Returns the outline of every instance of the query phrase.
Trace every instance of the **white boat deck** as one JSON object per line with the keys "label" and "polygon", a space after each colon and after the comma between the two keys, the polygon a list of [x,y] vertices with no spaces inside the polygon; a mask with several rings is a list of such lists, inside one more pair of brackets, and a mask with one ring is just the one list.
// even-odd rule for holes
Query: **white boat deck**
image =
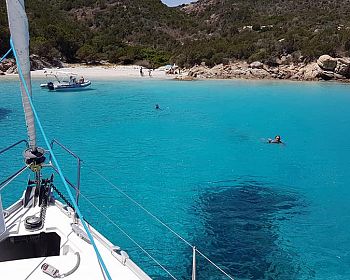
{"label": "white boat deck", "polygon": [[[47,209],[45,223],[43,229],[33,232],[27,230],[24,226],[24,221],[27,216],[35,215],[39,216],[40,212],[40,207],[30,208],[25,208],[21,207],[8,216],[5,220],[9,236],[26,235],[37,234],[41,232],[55,232],[61,237],[60,250],[60,256],[44,257],[0,262],[0,275],[11,275],[10,279],[24,279],[37,280],[53,279],[51,276],[43,272],[41,268],[43,263],[47,263],[55,267],[62,274],[71,270],[77,263],[77,257],[75,253],[79,251],[80,257],[80,264],[76,271],[64,278],[69,279],[107,279],[103,274],[102,269],[98,261],[92,245],[87,241],[77,235],[72,226],[73,219],[71,218],[73,214],[71,209],[62,208],[62,204],[56,201],[55,204],[50,205]],[[113,245],[106,239],[91,227],[90,228],[92,233],[97,247],[103,259],[112,279],[151,279],[123,252],[118,251],[113,251]],[[75,226],[85,232],[81,224],[75,224]]]}

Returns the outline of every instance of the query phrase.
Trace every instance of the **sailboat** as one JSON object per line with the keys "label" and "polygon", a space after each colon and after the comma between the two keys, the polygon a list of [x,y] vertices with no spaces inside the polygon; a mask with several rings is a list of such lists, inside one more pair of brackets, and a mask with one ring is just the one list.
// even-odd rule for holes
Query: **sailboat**
{"label": "sailboat", "polygon": [[[124,250],[110,241],[86,221],[79,207],[80,189],[80,173],[81,159],[73,152],[56,140],[49,141],[43,128],[39,117],[32,100],[32,92],[30,70],[28,21],[24,6],[24,0],[6,0],[9,25],[11,36],[10,44],[12,48],[0,59],[0,63],[11,51],[15,57],[20,81],[21,94],[27,131],[27,139],[19,141],[5,148],[0,151],[0,159],[8,162],[8,156],[4,160],[4,155],[13,149],[23,146],[23,153],[24,163],[16,172],[0,182],[0,268],[1,278],[5,275],[10,279],[38,279],[42,280],[55,278],[80,279],[95,279],[148,280],[152,278],[138,266]],[[207,261],[209,266],[214,266],[221,274],[218,279],[223,277],[229,279],[234,279],[200,251],[145,208],[123,192],[121,193],[129,199],[182,241],[192,248],[192,280],[196,280],[196,254],[200,255]],[[12,183],[20,176],[26,172],[30,175],[22,195],[15,203],[4,209],[1,200],[2,191]],[[54,145],[58,146],[66,152],[68,157],[73,157],[77,162],[77,181],[75,185],[65,177],[53,150]],[[169,278],[176,279],[169,271],[152,257],[147,251],[137,244],[144,253],[162,269],[166,272]],[[68,198],[56,187],[54,174],[60,178],[67,194]],[[36,132],[38,128],[45,143],[45,148],[39,147]]]}
{"label": "sailboat", "polygon": [[[49,279],[54,278],[85,279],[151,279],[144,271],[131,260],[126,252],[112,243],[85,221],[84,217],[79,209],[78,202],[79,190],[77,189],[74,198],[42,128],[31,99],[31,81],[30,72],[28,22],[24,6],[24,0],[6,0],[9,24],[11,35],[11,48],[16,60],[20,80],[22,97],[28,136],[28,140],[22,140],[0,151],[0,155],[19,145],[25,145],[24,156],[24,166],[0,184],[0,191],[8,185],[18,176],[24,172],[29,172],[31,176],[28,182],[22,197],[7,209],[3,209],[0,198],[0,266],[1,278],[7,275],[9,279]],[[55,186],[53,173],[46,179],[43,172],[44,168],[55,170],[61,178],[71,199],[71,204],[65,197],[66,205],[55,199],[54,192],[62,195]],[[36,125],[35,120],[42,132],[48,149],[41,148],[37,146]]]}

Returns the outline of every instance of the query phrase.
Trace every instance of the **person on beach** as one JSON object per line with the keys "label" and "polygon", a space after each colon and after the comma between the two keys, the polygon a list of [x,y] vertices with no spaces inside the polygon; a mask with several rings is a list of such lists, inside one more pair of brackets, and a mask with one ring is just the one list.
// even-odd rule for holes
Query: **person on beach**
{"label": "person on beach", "polygon": [[152,75],[151,76],[152,70],[153,69],[148,69],[148,73],[150,78]]}
{"label": "person on beach", "polygon": [[268,143],[279,144],[283,144],[282,140],[281,142],[281,137],[278,135],[276,135],[274,139],[268,139]]}
{"label": "person on beach", "polygon": [[140,67],[140,75],[143,76],[143,69],[144,68]]}

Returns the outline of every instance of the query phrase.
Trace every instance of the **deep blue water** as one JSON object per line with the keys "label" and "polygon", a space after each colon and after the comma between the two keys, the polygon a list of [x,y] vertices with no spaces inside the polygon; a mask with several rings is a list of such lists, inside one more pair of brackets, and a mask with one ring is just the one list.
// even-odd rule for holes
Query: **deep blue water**
{"label": "deep blue water", "polygon": [[[350,86],[343,84],[278,82],[212,81],[179,82],[173,81],[139,80],[93,81],[93,90],[82,92],[66,92],[54,93],[39,89],[40,80],[33,82],[35,104],[50,140],[54,137],[80,155],[84,161],[82,172],[82,193],[92,201],[154,257],[158,260],[178,279],[190,279],[192,250],[184,244],[91,171],[98,171],[163,221],[237,279],[350,279],[350,164]],[[0,149],[25,137],[25,128],[17,81],[0,80]],[[113,225],[96,212],[82,196],[80,203],[86,218],[114,242],[126,250],[136,262],[155,279],[170,279]],[[202,258],[198,257],[199,279],[225,279]],[[7,168],[14,171],[13,162],[21,164],[21,147],[17,155],[10,153],[1,158],[1,180],[5,175]],[[1,195],[5,203],[10,203],[25,187],[26,175]],[[63,168],[68,177],[75,181],[75,162],[59,153]],[[285,145],[266,144],[266,139],[280,133]],[[158,111],[153,108],[156,103],[163,109]]]}

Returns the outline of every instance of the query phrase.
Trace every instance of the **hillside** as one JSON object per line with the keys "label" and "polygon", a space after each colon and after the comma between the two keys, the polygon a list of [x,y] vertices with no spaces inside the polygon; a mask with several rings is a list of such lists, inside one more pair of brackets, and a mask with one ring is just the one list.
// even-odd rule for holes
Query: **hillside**
{"label": "hillside", "polygon": [[[57,58],[69,62],[78,61],[92,63],[103,60],[121,64],[140,63],[152,66],[173,62],[188,66],[205,62],[208,66],[234,59],[241,59],[251,61],[259,60],[272,65],[276,64],[281,57],[289,55],[296,61],[310,61],[323,54],[335,56],[349,56],[350,46],[350,20],[347,16],[350,12],[350,7],[347,0],[318,0],[312,1],[296,0],[200,0],[195,3],[170,9],[159,0],[80,0],[73,1],[64,0],[32,0],[26,2],[30,24],[31,42],[31,52],[50,59]],[[8,47],[8,36],[5,2],[0,1],[0,53],[4,53]]]}
{"label": "hillside", "polygon": [[312,1],[296,0],[200,0],[193,4],[182,6],[181,10],[198,21],[204,23],[206,28],[213,38],[204,44],[206,45],[223,46],[221,50],[219,47],[215,50],[222,52],[222,56],[234,57],[252,60],[269,60],[273,63],[276,57],[288,54],[293,54],[294,59],[313,59],[323,54],[338,56],[349,55],[350,45],[350,21],[349,17],[350,7],[347,0],[318,0]]}

